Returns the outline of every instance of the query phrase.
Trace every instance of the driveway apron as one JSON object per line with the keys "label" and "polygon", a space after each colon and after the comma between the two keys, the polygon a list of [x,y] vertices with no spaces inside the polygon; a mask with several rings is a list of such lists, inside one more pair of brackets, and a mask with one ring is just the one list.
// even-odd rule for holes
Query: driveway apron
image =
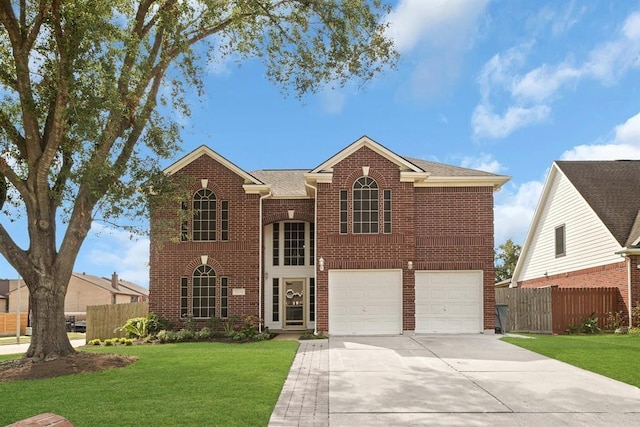
{"label": "driveway apron", "polygon": [[[405,335],[386,337],[332,337],[327,341],[302,342],[270,424],[277,425],[385,426],[389,425],[496,426],[556,426],[591,426],[636,425],[640,410],[640,389],[545,357],[501,341],[493,335]],[[292,392],[287,399],[287,390]]]}

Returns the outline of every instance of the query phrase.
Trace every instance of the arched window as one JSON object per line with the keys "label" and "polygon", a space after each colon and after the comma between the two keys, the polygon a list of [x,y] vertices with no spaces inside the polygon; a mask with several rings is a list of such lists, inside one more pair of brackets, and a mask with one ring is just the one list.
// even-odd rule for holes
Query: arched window
{"label": "arched window", "polygon": [[216,273],[209,265],[201,265],[194,270],[192,281],[193,286],[192,293],[192,314],[194,318],[210,318],[216,316]]}
{"label": "arched window", "polygon": [[353,184],[353,233],[378,233],[378,185],[376,181],[369,177],[361,177]]}
{"label": "arched window", "polygon": [[216,221],[217,217],[216,202],[216,196],[211,190],[204,188],[199,190],[194,194],[193,201],[192,239],[195,241],[212,241],[216,240]]}

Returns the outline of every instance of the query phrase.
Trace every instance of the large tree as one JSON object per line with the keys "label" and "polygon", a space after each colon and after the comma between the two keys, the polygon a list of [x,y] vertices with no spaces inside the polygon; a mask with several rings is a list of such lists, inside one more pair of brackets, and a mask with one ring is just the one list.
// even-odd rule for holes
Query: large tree
{"label": "large tree", "polygon": [[[134,212],[145,205],[145,188],[160,189],[159,160],[174,155],[179,145],[180,128],[167,112],[177,108],[187,115],[186,90],[206,91],[202,78],[208,62],[228,58],[238,61],[252,57],[262,59],[267,77],[285,90],[301,96],[330,84],[341,85],[352,79],[364,83],[395,62],[397,54],[385,32],[384,16],[389,9],[379,0],[285,0],[0,0],[0,209],[4,203],[0,235],[0,252],[24,279],[29,290],[33,333],[27,356],[39,360],[67,355],[74,351],[65,333],[64,302],[68,283],[78,253],[96,217],[107,219]],[[22,248],[5,226],[10,214],[24,214],[29,246]]]}
{"label": "large tree", "polygon": [[513,274],[521,252],[521,246],[513,242],[512,239],[508,239],[505,243],[501,244],[495,252],[495,281],[498,282],[511,278]]}

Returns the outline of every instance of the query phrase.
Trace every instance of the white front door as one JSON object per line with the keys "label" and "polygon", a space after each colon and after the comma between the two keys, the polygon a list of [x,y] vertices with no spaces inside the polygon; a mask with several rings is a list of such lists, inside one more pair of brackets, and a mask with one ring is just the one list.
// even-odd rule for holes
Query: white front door
{"label": "white front door", "polygon": [[402,270],[329,270],[329,333],[335,335],[393,335],[402,333]]}
{"label": "white front door", "polygon": [[483,331],[483,280],[481,271],[415,271],[415,333],[479,333]]}

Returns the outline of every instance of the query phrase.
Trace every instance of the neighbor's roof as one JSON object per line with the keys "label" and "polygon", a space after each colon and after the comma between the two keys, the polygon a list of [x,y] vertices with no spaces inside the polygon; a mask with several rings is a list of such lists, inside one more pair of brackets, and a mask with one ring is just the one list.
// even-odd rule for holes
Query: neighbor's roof
{"label": "neighbor's roof", "polygon": [[111,279],[109,279],[92,275],[83,273],[73,273],[72,276],[78,279],[110,291],[111,292],[122,295],[133,295],[131,296],[146,295],[150,294],[147,289],[133,283],[122,280],[118,282],[119,287],[117,290],[112,287]]}
{"label": "neighbor's roof", "polygon": [[601,220],[621,246],[628,247],[640,237],[640,222],[639,218],[640,206],[640,160],[621,160],[617,161],[556,161],[557,166],[573,185]]}

